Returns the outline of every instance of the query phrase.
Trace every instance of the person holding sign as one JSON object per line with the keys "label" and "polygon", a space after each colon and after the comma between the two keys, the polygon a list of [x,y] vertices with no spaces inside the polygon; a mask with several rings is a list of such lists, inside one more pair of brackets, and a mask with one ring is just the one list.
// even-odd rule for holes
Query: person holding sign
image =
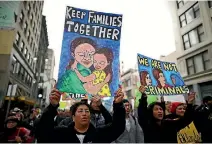
{"label": "person holding sign", "polygon": [[[124,95],[121,88],[119,88],[117,92],[115,94],[113,108],[114,108],[113,119],[112,123],[103,127],[99,128],[95,128],[90,122],[90,106],[86,103],[82,102],[78,102],[73,105],[72,116],[74,122],[72,123],[67,127],[54,127],[54,118],[57,112],[57,109],[59,105],[59,101],[61,96],[61,94],[57,89],[53,89],[50,96],[50,104],[45,110],[40,119],[40,122],[38,127],[40,134],[43,137],[37,142],[60,143],[110,143],[119,137],[123,132],[125,128],[125,110],[122,102]],[[101,105],[101,101],[95,101],[99,99],[94,99],[94,101],[98,103],[98,105]]]}
{"label": "person holding sign", "polygon": [[166,142],[173,143],[177,143],[177,132],[192,122],[192,103],[193,103],[195,99],[195,95],[193,94],[189,94],[188,99],[188,104],[184,117],[183,117],[178,120],[165,120],[164,117],[165,113],[165,109],[163,104],[159,102],[154,102],[147,107],[147,96],[145,93],[145,86],[141,86],[139,90],[142,94],[138,108],[138,112],[139,122],[144,132],[144,139],[146,143],[168,143]]}

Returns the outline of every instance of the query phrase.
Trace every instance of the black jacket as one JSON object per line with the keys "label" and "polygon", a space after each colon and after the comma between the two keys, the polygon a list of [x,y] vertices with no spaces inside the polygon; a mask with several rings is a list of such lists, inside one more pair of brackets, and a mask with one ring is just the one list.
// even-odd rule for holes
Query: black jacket
{"label": "black jacket", "polygon": [[[99,108],[100,108],[100,111],[98,111],[92,110],[91,117],[91,122],[94,126],[95,127],[97,128],[102,127],[108,124],[112,123],[112,117],[111,115],[105,107],[101,104]],[[104,119],[104,123],[101,124],[101,122],[100,124],[96,115],[97,113],[98,117],[101,117],[101,115]]]}
{"label": "black jacket", "polygon": [[[144,95],[142,95],[142,96],[139,103],[138,110],[139,123],[141,126],[144,132],[144,139],[145,143],[177,143],[177,132],[192,122],[192,105],[188,105],[187,108],[186,112],[184,117],[178,120],[162,120],[160,127],[159,125],[158,125],[153,117],[152,113],[153,105],[150,105],[148,109],[147,108],[147,97]],[[163,104],[160,105],[163,107]]]}
{"label": "black jacket", "polygon": [[208,107],[204,105],[202,105],[195,110],[195,115],[194,122],[196,127],[199,133],[200,132],[201,134],[201,138],[203,143],[212,143],[212,134],[211,136],[212,130],[212,109],[211,109]]}
{"label": "black jacket", "polygon": [[[67,127],[54,127],[54,118],[57,113],[57,108],[52,106],[53,105],[49,105],[45,110],[42,116],[41,117],[40,122],[38,125],[39,137],[37,141],[39,143],[80,143],[79,139],[77,138],[76,133],[77,133],[74,128],[74,122],[70,125]],[[88,130],[85,135],[85,137],[83,143],[110,143],[116,139],[122,134],[125,129],[125,110],[122,103],[118,103],[120,104],[114,104],[114,110],[113,121],[112,123],[101,128],[95,128],[91,123]]]}
{"label": "black jacket", "polygon": [[67,117],[61,121],[58,126],[69,126],[73,121],[72,117]]}

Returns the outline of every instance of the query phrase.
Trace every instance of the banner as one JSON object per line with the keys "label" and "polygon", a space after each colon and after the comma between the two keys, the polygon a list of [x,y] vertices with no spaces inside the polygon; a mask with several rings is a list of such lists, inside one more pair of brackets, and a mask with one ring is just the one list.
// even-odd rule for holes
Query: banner
{"label": "banner", "polygon": [[177,137],[178,143],[201,143],[201,138],[193,122],[192,123],[188,125],[188,126],[181,130],[177,133]]}
{"label": "banner", "polygon": [[119,64],[119,52],[121,32],[122,20],[122,15],[107,13],[85,10],[67,6],[65,20],[64,31],[60,61],[58,78],[57,89],[61,92],[63,92],[63,100],[75,99],[79,99],[84,98],[87,93],[89,97],[93,95],[98,95],[104,97],[111,97],[115,92],[118,88],[119,80],[119,67],[117,67]]}
{"label": "banner", "polygon": [[176,95],[189,93],[189,90],[187,86],[185,86],[185,84],[179,72],[175,63],[165,62],[164,62],[150,58],[140,54],[137,55],[139,73],[140,77],[140,81],[142,85],[146,86],[146,94],[149,95],[166,95],[164,96],[172,95]]}
{"label": "banner", "polygon": [[20,1],[0,1],[0,29],[14,29],[15,27],[15,25],[17,17],[14,16],[17,15],[18,15],[19,5],[20,7]]}

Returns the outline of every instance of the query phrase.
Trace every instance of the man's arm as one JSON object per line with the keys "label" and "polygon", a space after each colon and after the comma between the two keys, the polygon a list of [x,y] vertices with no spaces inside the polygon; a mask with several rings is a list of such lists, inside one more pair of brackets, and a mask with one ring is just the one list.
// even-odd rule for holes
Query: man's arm
{"label": "man's arm", "polygon": [[105,107],[101,104],[100,106],[100,110],[105,120],[105,125],[110,124],[108,123],[112,123],[112,116],[111,115]]}

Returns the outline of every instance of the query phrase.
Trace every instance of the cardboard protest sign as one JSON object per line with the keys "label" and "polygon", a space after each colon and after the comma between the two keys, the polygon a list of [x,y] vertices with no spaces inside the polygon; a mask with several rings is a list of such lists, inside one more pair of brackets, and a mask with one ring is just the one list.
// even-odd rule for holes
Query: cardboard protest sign
{"label": "cardboard protest sign", "polygon": [[139,73],[140,77],[140,81],[142,85],[146,86],[146,94],[149,95],[162,95],[166,96],[171,95],[176,95],[189,93],[189,90],[187,86],[185,86],[185,84],[179,72],[175,63],[165,62],[164,62],[150,58],[140,54],[137,55]]}
{"label": "cardboard protest sign", "polygon": [[65,20],[64,31],[60,61],[59,72],[58,76],[57,89],[61,92],[63,92],[63,100],[75,99],[79,99],[84,98],[86,94],[90,96],[94,95],[98,95],[104,97],[111,97],[115,92],[118,88],[119,80],[118,73],[119,75],[119,57],[120,43],[122,20],[122,15],[92,11],[67,6]]}
{"label": "cardboard protest sign", "polygon": [[198,132],[193,122],[188,125],[188,126],[181,130],[177,133],[177,137],[178,143],[200,143],[201,141],[201,137]]}

